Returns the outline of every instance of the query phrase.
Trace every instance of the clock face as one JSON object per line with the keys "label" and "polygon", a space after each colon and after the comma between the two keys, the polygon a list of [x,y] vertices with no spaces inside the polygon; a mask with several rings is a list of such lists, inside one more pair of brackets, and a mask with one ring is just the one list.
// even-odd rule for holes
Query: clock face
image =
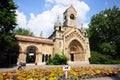
{"label": "clock face", "polygon": [[74,20],[75,18],[73,14],[71,14],[70,17],[70,19]]}

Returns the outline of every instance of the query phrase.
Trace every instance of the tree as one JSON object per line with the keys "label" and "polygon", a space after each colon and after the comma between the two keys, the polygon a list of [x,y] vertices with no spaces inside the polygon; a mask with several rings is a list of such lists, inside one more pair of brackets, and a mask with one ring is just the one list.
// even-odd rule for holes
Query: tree
{"label": "tree", "polygon": [[108,55],[104,55],[100,53],[95,51],[91,51],[91,55],[90,62],[92,64],[108,64],[106,63],[110,64],[112,61],[111,62],[112,58],[112,57]]}
{"label": "tree", "polygon": [[3,63],[2,59],[4,54],[2,53],[5,53],[7,51],[8,47],[10,47],[14,45],[14,40],[11,35],[12,35],[12,31],[15,27],[17,25],[16,22],[16,14],[15,14],[17,7],[15,3],[11,0],[0,0],[0,64],[2,60]]}
{"label": "tree", "polygon": [[19,29],[16,29],[13,31],[15,35],[16,34],[28,36],[34,36],[32,31],[31,33],[29,29],[21,28],[17,28]]}
{"label": "tree", "polygon": [[[120,35],[119,34],[120,34],[120,8],[115,6],[112,8],[101,11],[100,13],[92,16],[90,24],[89,24],[89,29],[87,30],[88,31],[89,40],[90,40],[90,46],[92,51],[96,51],[100,53],[103,53],[103,54],[108,54],[108,52],[106,52],[107,50],[110,51],[110,50],[107,49],[113,49],[111,50],[112,52],[110,53],[110,55],[114,54],[114,56],[111,57],[118,59],[120,58],[119,52],[120,52],[119,46],[120,47],[119,43],[120,44]],[[102,50],[100,49],[104,49],[105,51]],[[105,50],[105,46],[107,50]],[[104,43],[107,43],[107,44],[104,44]],[[104,52],[104,53],[103,53]]]}
{"label": "tree", "polygon": [[5,1],[1,0],[0,3],[0,48],[1,50],[5,50],[8,45],[4,45],[6,44],[13,45],[11,44],[13,40],[13,38],[11,37],[12,31],[15,27],[17,25],[16,22],[16,16],[15,12],[17,8],[16,4],[11,0],[3,0]]}
{"label": "tree", "polygon": [[102,54],[113,56],[115,55],[115,47],[113,46],[109,43],[103,43],[99,46]]}

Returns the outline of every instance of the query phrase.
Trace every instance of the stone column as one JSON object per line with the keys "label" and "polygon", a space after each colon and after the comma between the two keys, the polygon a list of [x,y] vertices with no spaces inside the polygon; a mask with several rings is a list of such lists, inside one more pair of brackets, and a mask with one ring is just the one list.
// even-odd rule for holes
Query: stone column
{"label": "stone column", "polygon": [[[42,62],[42,52],[39,53],[38,62],[37,61],[38,65],[45,65],[45,62]],[[45,55],[44,58],[45,60]]]}
{"label": "stone column", "polygon": [[36,56],[35,63],[37,63],[39,58],[39,53],[36,53],[35,56]]}
{"label": "stone column", "polygon": [[85,61],[85,54],[82,54],[82,61]]}
{"label": "stone column", "polygon": [[89,59],[86,53],[85,56],[85,63],[88,64],[89,64]]}
{"label": "stone column", "polygon": [[39,57],[41,57],[41,52],[37,52],[36,55],[36,61],[34,62],[41,62],[43,60]]}

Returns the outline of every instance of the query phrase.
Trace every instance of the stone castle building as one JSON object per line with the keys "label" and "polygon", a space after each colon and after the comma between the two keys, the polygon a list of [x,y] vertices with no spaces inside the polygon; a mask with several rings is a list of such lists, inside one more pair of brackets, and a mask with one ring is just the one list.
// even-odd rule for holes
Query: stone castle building
{"label": "stone castle building", "polygon": [[78,19],[77,12],[73,6],[71,6],[63,13],[64,19],[64,21],[63,26],[59,20],[59,17],[54,26],[54,30],[52,34],[46,39],[47,38],[34,37],[18,35],[15,35],[16,38],[18,42],[19,47],[20,47],[19,51],[18,62],[35,63],[37,63],[39,65],[44,65],[46,61],[50,59],[53,55],[54,54],[61,54],[63,52],[69,58],[68,63],[69,64],[75,64],[82,63],[89,64],[90,53],[89,42],[87,34],[84,28],[82,27],[80,30],[78,27]]}

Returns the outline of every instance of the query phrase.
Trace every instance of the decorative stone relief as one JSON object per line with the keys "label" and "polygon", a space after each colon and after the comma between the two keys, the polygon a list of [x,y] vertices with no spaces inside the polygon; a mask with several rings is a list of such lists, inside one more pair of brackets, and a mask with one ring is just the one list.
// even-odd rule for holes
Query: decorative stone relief
{"label": "decorative stone relief", "polygon": [[82,40],[83,43],[85,41],[77,31],[74,31],[69,34],[65,36],[65,42],[66,42],[73,38],[73,37],[77,37],[81,40]]}

